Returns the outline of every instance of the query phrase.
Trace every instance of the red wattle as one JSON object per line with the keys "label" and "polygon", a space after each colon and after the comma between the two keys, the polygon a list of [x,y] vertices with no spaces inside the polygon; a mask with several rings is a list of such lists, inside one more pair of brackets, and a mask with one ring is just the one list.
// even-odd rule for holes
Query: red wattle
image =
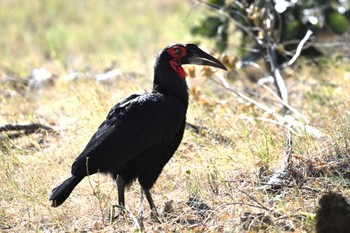
{"label": "red wattle", "polygon": [[173,60],[171,60],[170,63],[171,67],[176,71],[181,78],[185,79],[186,77],[186,73],[184,69],[182,67],[177,61]]}

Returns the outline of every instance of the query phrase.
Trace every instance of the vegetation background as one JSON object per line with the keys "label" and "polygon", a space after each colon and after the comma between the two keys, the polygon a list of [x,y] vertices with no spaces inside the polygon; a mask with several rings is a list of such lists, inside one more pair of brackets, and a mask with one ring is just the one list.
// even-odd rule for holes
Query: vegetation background
{"label": "vegetation background", "polygon": [[[190,35],[190,27],[197,24],[207,9],[193,2],[168,0],[135,1],[117,1],[17,0],[1,0],[0,5],[0,105],[0,125],[27,122],[36,122],[53,127],[54,132],[39,131],[13,140],[3,133],[0,139],[0,228],[3,232],[133,232],[137,228],[127,215],[110,223],[109,214],[112,205],[117,203],[117,194],[114,182],[108,176],[94,175],[80,183],[65,204],[58,208],[51,208],[48,196],[52,188],[69,175],[71,163],[84,147],[111,107],[125,96],[150,90],[152,86],[154,57],[163,47],[175,42],[197,42],[205,51],[214,51],[214,42]],[[232,69],[227,73],[212,73],[206,69],[188,68],[191,97],[188,115],[188,121],[207,129],[199,134],[186,130],[183,142],[173,158],[165,168],[153,190],[155,202],[163,217],[160,224],[149,219],[149,207],[145,205],[145,227],[148,232],[282,232],[294,230],[298,232],[312,232],[314,228],[314,217],[319,197],[329,190],[341,192],[346,197],[350,196],[349,188],[350,77],[349,56],[332,48],[326,52],[329,56],[314,63],[303,58],[292,68],[286,69],[284,74],[289,93],[291,105],[304,115],[316,129],[322,133],[322,137],[314,137],[305,130],[293,131],[292,181],[278,192],[266,192],[261,188],[271,174],[281,166],[286,152],[285,129],[275,117],[278,112],[278,104],[272,95],[256,83],[249,81],[250,72]],[[275,112],[265,112],[228,91],[215,81],[215,77],[224,75],[234,88],[271,107]],[[126,194],[126,207],[136,215],[138,210],[140,187],[135,183]],[[234,60],[238,42],[233,36],[226,57]],[[194,197],[210,207],[210,211],[188,204],[188,200]],[[107,69],[120,71],[113,80],[106,80]],[[50,77],[44,81],[35,79],[37,72]]]}

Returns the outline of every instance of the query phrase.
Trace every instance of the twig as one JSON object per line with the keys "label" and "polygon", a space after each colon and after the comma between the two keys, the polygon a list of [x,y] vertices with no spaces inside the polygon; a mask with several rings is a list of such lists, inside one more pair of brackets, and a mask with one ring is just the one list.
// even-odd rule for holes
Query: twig
{"label": "twig", "polygon": [[[18,124],[8,124],[1,126],[0,127],[0,132],[17,131],[25,131],[23,132],[19,132],[8,134],[7,133],[5,137],[12,139],[18,138],[22,136],[32,134],[36,132],[37,130],[42,129],[47,131],[50,132],[54,131],[53,128],[37,123],[20,123]],[[4,138],[1,134],[0,136],[0,140]]]}
{"label": "twig", "polygon": [[266,112],[269,113],[273,114],[274,112],[273,110],[262,104],[252,99],[244,94],[233,89],[229,84],[225,78],[221,75],[215,74],[215,77],[220,80],[220,82],[216,82],[215,79],[211,79],[215,82],[221,85],[227,90],[231,92],[231,93],[252,104]]}
{"label": "twig", "polygon": [[271,77],[271,75],[265,72],[263,68],[257,63],[252,61],[242,61],[240,62],[241,66],[246,65],[252,66],[253,67],[257,69],[263,76],[264,77]]}
{"label": "twig", "polygon": [[306,117],[299,113],[291,107],[291,111],[297,113],[298,116],[302,118],[302,119],[306,124],[299,121],[292,116],[291,115],[283,116],[280,115],[276,113],[271,109],[265,105],[258,102],[254,100],[242,93],[233,89],[222,75],[215,74],[215,76],[219,81],[215,79],[210,79],[213,81],[224,87],[224,88],[230,92],[236,97],[238,97],[254,105],[265,112],[274,116],[277,121],[282,123],[284,123],[279,125],[283,125],[287,123],[295,128],[299,129],[299,131],[304,131],[312,135],[317,138],[321,138],[323,135],[319,130],[315,128],[308,124],[307,123],[308,121],[309,122]]}
{"label": "twig", "polygon": [[[279,68],[277,60],[277,55],[276,50],[279,39],[275,40],[271,32],[271,28],[275,28],[275,15],[278,15],[274,9],[273,4],[268,1],[264,1],[264,10],[261,11],[262,15],[261,16],[262,19],[260,25],[260,29],[263,33],[263,45],[259,44],[261,47],[261,51],[265,53],[267,57],[265,60],[265,62],[269,68],[269,71],[274,80],[274,83],[277,90],[278,94],[282,100],[286,103],[288,102],[288,94],[287,89]],[[286,112],[287,108],[283,105],[283,111]],[[279,30],[277,34],[280,35],[280,27],[276,30]]]}
{"label": "twig", "polygon": [[[267,46],[266,50],[266,54],[268,58],[270,73],[274,79],[274,83],[276,87],[279,97],[286,103],[288,103],[288,94],[286,86],[277,63],[276,45],[268,34],[266,34],[265,38]],[[283,106],[284,110],[286,110],[285,106]]]}
{"label": "twig", "polygon": [[[283,108],[286,113],[287,108],[286,105],[288,105],[288,93],[286,85],[282,76],[279,68],[277,67],[272,71],[275,83],[276,88],[278,91],[280,97],[283,101]],[[277,65],[277,60],[276,63]]]}
{"label": "twig", "polygon": [[[291,106],[280,98],[271,88],[267,86],[263,83],[262,82],[258,82],[259,85],[263,87],[268,91],[282,104],[286,107],[292,112],[294,113],[304,121],[307,123],[309,123],[308,119],[293,107]],[[254,62],[245,61],[241,63],[243,64],[241,65],[249,65],[255,68],[259,71],[265,76],[263,77],[272,77],[264,71],[260,65]],[[225,79],[225,85],[228,85],[227,81]]]}
{"label": "twig", "polygon": [[253,197],[244,191],[239,189],[238,190],[238,191],[246,195],[247,196],[256,203],[263,209],[268,210],[266,211],[272,212],[272,210],[268,208],[263,205]]}
{"label": "twig", "polygon": [[221,142],[225,144],[232,144],[232,140],[231,139],[220,134],[216,133],[212,131],[206,127],[195,125],[188,122],[186,122],[186,128],[193,131],[193,132],[202,136],[205,135],[203,136],[209,137],[213,139]]}
{"label": "twig", "polygon": [[[300,185],[295,186],[295,185],[282,184],[279,186],[287,188],[293,188],[297,187],[298,189],[311,191],[316,193],[320,193],[322,191],[313,188],[307,187],[303,187]],[[264,186],[269,184],[266,181],[266,183],[264,182],[259,183]]]}
{"label": "twig", "polygon": [[284,127],[294,133],[298,132],[299,133],[305,132],[309,134],[314,136],[314,137],[319,139],[324,136],[323,135],[321,131],[308,124],[303,123],[294,119],[294,117],[290,115],[288,115],[284,117],[280,116],[281,115],[274,114],[275,119],[277,120],[273,120],[261,117],[257,117],[239,116],[240,119],[249,120],[260,120],[269,123]]}
{"label": "twig", "polygon": [[350,49],[350,42],[344,41],[340,41],[338,42],[321,43],[313,43],[314,46],[319,48],[323,48],[340,47],[349,47]]}
{"label": "twig", "polygon": [[286,147],[286,154],[285,159],[284,163],[285,161],[285,166],[289,166],[290,164],[290,159],[293,152],[293,147],[292,149],[293,141],[292,136],[290,131],[291,130],[287,129]]}
{"label": "twig", "polygon": [[143,198],[144,191],[141,187],[141,192],[140,205],[138,215],[138,220],[139,226],[141,230],[141,232],[144,232],[145,226],[144,228],[143,219],[143,202],[144,196]]}
{"label": "twig", "polygon": [[257,120],[265,122],[279,126],[286,128],[287,128],[292,131],[290,132],[296,133],[298,133],[292,129],[288,123],[284,120],[282,122],[277,120],[267,119],[269,118],[257,117],[252,117],[241,115],[240,114],[239,119],[246,120]]}
{"label": "twig", "polygon": [[296,51],[293,57],[287,62],[281,65],[283,66],[280,67],[285,67],[290,66],[295,62],[300,55],[303,48],[305,44],[310,37],[313,33],[310,29],[308,29],[304,37],[300,42],[297,47]]}
{"label": "twig", "polygon": [[271,88],[264,84],[260,83],[260,86],[264,87],[264,88],[272,94],[277,100],[278,101],[282,104],[292,112],[296,114],[299,118],[301,118],[304,122],[309,123],[309,120],[302,114],[293,107],[281,99]]}
{"label": "twig", "polygon": [[43,129],[48,131],[52,131],[54,130],[50,127],[43,125],[39,123],[20,123],[18,124],[8,124],[1,126],[0,127],[0,132],[7,131],[17,131],[24,130],[27,132],[31,132],[31,133],[39,129]]}
{"label": "twig", "polygon": [[214,78],[215,77],[221,81],[219,82],[218,83],[215,79],[211,79],[215,82],[221,85],[227,90],[229,91],[236,96],[237,96],[246,101],[253,104],[257,107],[268,113],[271,113],[271,115],[274,111],[266,106],[256,101],[245,95],[244,94],[237,91],[232,88],[227,81],[222,75],[215,74]]}

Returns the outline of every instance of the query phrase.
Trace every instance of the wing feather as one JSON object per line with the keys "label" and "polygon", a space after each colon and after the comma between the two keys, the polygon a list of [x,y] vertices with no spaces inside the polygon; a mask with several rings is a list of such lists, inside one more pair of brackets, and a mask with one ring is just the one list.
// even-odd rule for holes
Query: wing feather
{"label": "wing feather", "polygon": [[[72,174],[82,174],[80,175],[92,174],[98,171],[104,172],[115,171],[122,168],[129,161],[137,156],[148,147],[164,143],[168,144],[179,130],[182,123],[185,119],[186,110],[184,105],[177,99],[170,97],[166,97],[159,93],[152,93],[141,95],[133,95],[122,101],[110,110],[105,121],[100,126],[97,131],[90,140],[85,148],[75,161],[72,167]],[[88,157],[88,167],[86,166]]]}

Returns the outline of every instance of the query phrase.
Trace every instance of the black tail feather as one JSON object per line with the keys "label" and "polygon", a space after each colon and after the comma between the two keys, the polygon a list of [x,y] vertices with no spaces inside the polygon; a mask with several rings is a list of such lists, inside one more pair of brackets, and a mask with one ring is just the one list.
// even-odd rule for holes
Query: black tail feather
{"label": "black tail feather", "polygon": [[49,198],[50,201],[52,201],[52,207],[57,207],[61,205],[69,196],[73,190],[76,186],[84,177],[77,177],[73,175],[70,177],[55,188],[53,189]]}

